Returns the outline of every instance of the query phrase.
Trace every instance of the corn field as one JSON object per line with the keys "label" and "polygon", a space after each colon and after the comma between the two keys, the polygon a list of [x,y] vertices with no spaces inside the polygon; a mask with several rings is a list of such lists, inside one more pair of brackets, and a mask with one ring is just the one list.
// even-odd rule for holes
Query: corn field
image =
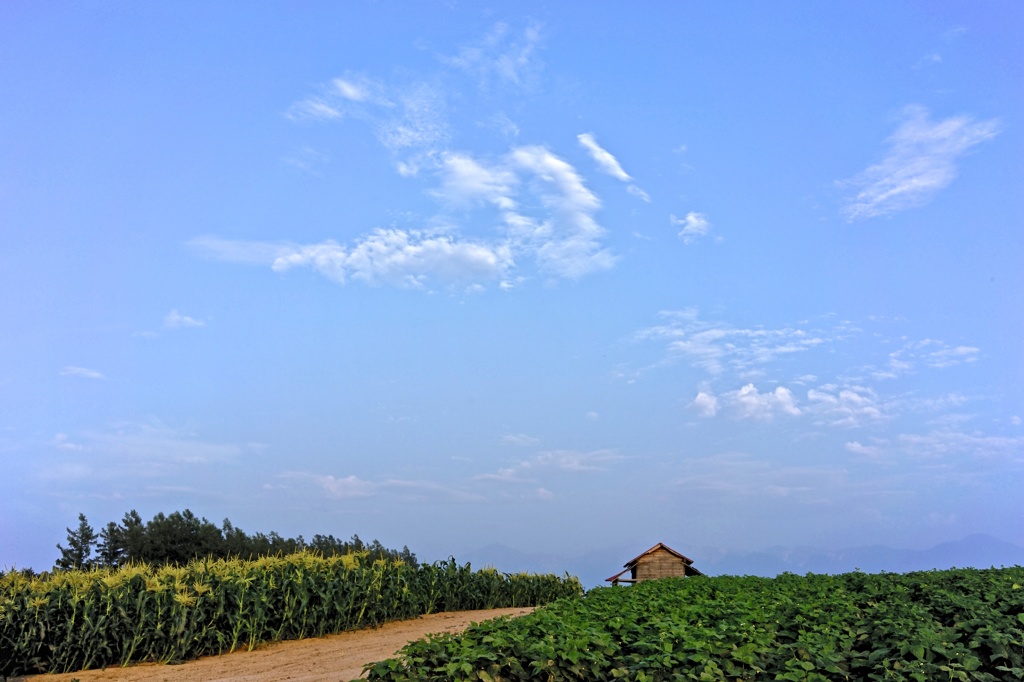
{"label": "corn field", "polygon": [[583,590],[576,577],[551,575],[505,574],[492,569],[476,571],[453,560],[415,567],[396,561],[370,561],[358,554],[328,557],[304,552],[252,561],[230,560],[198,560],[181,567],[152,568],[142,564],[88,571],[60,571],[34,578],[14,571],[0,577],[0,675],[5,676],[78,670],[147,661],[169,663],[256,646],[263,642],[314,637],[445,611],[540,605],[564,597],[581,595]]}

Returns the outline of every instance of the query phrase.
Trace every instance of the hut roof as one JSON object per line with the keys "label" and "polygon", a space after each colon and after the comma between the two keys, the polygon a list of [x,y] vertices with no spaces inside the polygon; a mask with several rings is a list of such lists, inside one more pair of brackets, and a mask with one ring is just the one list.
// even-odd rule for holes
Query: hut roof
{"label": "hut roof", "polygon": [[684,561],[687,566],[691,565],[693,561],[679,552],[676,551],[660,542],[659,543],[627,562],[624,566],[626,568],[631,568],[637,564],[642,557],[660,550],[665,550]]}
{"label": "hut roof", "polygon": [[664,550],[678,558],[684,563],[686,575],[703,575],[701,572],[692,566],[693,561],[679,552],[659,542],[659,543],[624,564],[624,570],[614,576],[606,579],[606,582],[616,582],[624,574],[628,571],[634,569],[642,558],[659,550]]}

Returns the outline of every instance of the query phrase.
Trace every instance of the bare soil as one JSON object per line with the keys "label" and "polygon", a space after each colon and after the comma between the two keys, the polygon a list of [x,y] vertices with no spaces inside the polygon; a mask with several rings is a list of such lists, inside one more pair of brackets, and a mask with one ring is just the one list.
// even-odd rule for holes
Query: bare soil
{"label": "bare soil", "polygon": [[379,628],[347,632],[321,638],[269,643],[251,651],[239,651],[219,656],[206,657],[176,665],[143,664],[122,668],[111,668],[54,675],[40,675],[12,679],[23,682],[70,682],[75,679],[86,682],[266,682],[288,680],[299,682],[345,682],[361,677],[363,665],[391,657],[406,644],[430,634],[460,632],[471,624],[507,615],[516,616],[531,613],[532,608],[501,609],[439,613],[387,624]]}

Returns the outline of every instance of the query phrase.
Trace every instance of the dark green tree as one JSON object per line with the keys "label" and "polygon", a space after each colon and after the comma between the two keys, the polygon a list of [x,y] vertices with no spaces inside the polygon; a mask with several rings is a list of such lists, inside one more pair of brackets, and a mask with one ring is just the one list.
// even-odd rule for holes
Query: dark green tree
{"label": "dark green tree", "polygon": [[100,532],[97,552],[99,565],[114,567],[119,566],[123,561],[125,552],[124,545],[124,531],[117,523],[110,521]]}
{"label": "dark green tree", "polygon": [[169,515],[158,513],[146,526],[145,561],[158,564],[184,564],[197,557],[212,556],[222,556],[224,540],[220,530],[206,519],[199,519],[189,509],[182,512],[174,512]]}
{"label": "dark green tree", "polygon": [[398,557],[403,563],[414,567],[418,566],[418,560],[415,554],[411,552],[407,545],[404,545]]}
{"label": "dark green tree", "polygon": [[145,547],[145,525],[137,511],[133,509],[125,514],[120,525],[120,530],[122,542],[122,563],[144,561]]}
{"label": "dark green tree", "polygon": [[252,545],[251,540],[247,534],[241,529],[233,525],[229,519],[225,518],[222,525],[222,535],[224,539],[224,545],[223,556],[234,558],[249,558],[252,554]]}
{"label": "dark green tree", "polygon": [[90,558],[98,536],[90,525],[84,513],[79,513],[79,524],[76,530],[67,529],[67,536],[68,548],[66,549],[58,543],[56,548],[61,552],[61,556],[56,563],[57,568],[67,570],[84,568],[90,565]]}
{"label": "dark green tree", "polygon": [[[315,535],[309,543],[300,535],[294,538],[284,537],[276,532],[260,533],[250,536],[225,518],[220,529],[205,518],[199,518],[187,509],[167,515],[159,513],[148,522],[144,522],[136,510],[126,513],[120,524],[109,522],[97,537],[82,514],[77,531],[68,530],[68,549],[58,545],[61,553],[57,568],[85,567],[93,563],[104,566],[118,566],[131,562],[143,562],[154,565],[183,564],[197,558],[237,558],[249,560],[263,556],[288,555],[308,548],[325,556],[343,555],[354,552],[365,552],[370,560],[382,559],[399,560],[416,566],[416,556],[405,547],[398,551],[386,548],[377,539],[367,544],[355,533],[347,542],[332,535]],[[89,559],[99,539],[95,560]]]}

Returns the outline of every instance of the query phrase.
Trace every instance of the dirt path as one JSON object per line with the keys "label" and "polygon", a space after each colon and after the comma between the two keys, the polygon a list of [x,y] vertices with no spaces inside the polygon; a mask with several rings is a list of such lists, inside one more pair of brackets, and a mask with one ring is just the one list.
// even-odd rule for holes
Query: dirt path
{"label": "dirt path", "polygon": [[387,624],[377,629],[353,631],[321,638],[271,643],[251,652],[239,651],[219,656],[206,657],[179,665],[143,664],[126,668],[113,668],[56,675],[41,675],[12,679],[21,682],[70,682],[75,679],[85,682],[265,682],[284,680],[299,682],[345,682],[360,677],[363,665],[390,657],[409,642],[433,633],[461,631],[471,624],[505,615],[517,616],[532,612],[532,607],[442,613]]}

